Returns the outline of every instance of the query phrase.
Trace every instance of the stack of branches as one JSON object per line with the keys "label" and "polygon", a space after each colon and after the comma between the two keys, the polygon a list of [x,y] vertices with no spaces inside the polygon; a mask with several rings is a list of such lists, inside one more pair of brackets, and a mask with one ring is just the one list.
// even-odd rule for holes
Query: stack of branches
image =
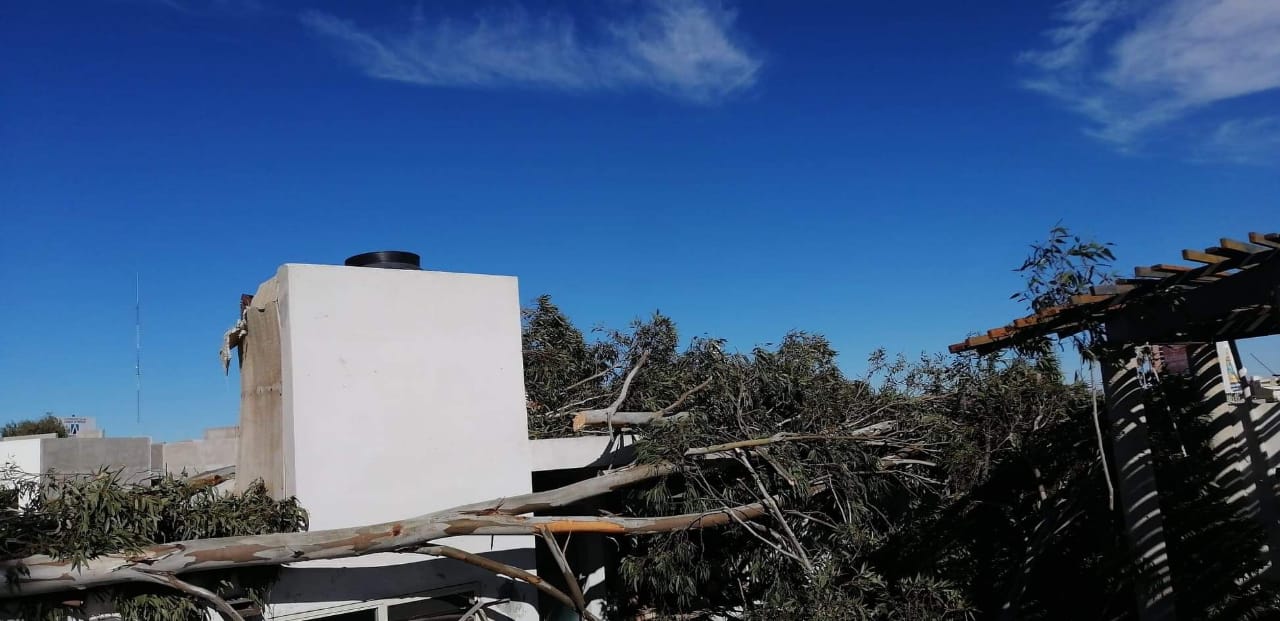
{"label": "stack of branches", "polygon": [[[554,435],[635,433],[638,464],[680,464],[679,472],[656,483],[631,489],[614,504],[628,514],[694,514],[742,505],[763,509],[754,521],[731,514],[732,528],[674,532],[660,536],[622,541],[625,597],[613,603],[622,613],[672,618],[689,614],[735,618],[884,618],[888,611],[929,611],[932,616],[962,618],[970,614],[957,590],[944,582],[913,575],[891,584],[866,564],[869,556],[913,513],[947,492],[934,459],[945,450],[950,426],[933,405],[938,399],[926,389],[940,381],[927,365],[912,365],[875,353],[867,377],[848,379],[836,364],[836,352],[822,336],[791,332],[778,343],[743,353],[728,353],[720,340],[695,338],[681,351],[674,323],[662,314],[633,324],[628,331],[607,332],[592,346],[545,297],[525,317],[526,366],[532,370],[530,382],[559,377],[559,390],[544,390],[530,409],[531,428]],[[608,352],[607,360],[594,366],[586,352]],[[556,341],[573,347],[550,347]]]}
{"label": "stack of branches", "polygon": [[[529,583],[592,619],[576,583],[567,593],[522,570],[453,548],[432,543],[437,539],[464,534],[497,535],[537,535],[549,538],[562,533],[604,533],[618,536],[686,532],[733,524],[757,533],[751,522],[768,515],[790,524],[781,512],[795,493],[784,496],[761,492],[739,501],[725,496],[718,502],[686,503],[688,512],[667,511],[653,517],[624,517],[613,515],[534,517],[529,513],[551,510],[637,484],[665,485],[665,479],[699,480],[706,461],[738,462],[751,468],[765,447],[791,444],[791,437],[758,444],[739,442],[732,446],[693,447],[670,459],[652,459],[554,490],[457,507],[391,523],[336,530],[292,533],[280,532],[278,517],[252,527],[272,534],[242,536],[235,531],[249,526],[241,524],[226,536],[175,541],[159,531],[159,525],[185,523],[147,509],[136,515],[126,509],[149,492],[134,488],[131,493],[109,474],[61,488],[57,498],[37,490],[24,507],[13,510],[5,525],[7,536],[35,533],[9,552],[1,564],[10,578],[3,591],[4,598],[41,597],[40,603],[59,602],[69,605],[63,592],[111,588],[123,593],[133,586],[168,587],[187,597],[200,599],[230,620],[241,617],[208,582],[214,569],[220,580],[227,571],[310,560],[342,558],[384,552],[424,554],[460,560]],[[114,538],[86,548],[60,549],[54,542],[61,528],[75,526],[77,541],[90,541],[95,518],[84,507],[102,506],[104,501],[131,518],[106,531]],[[843,442],[867,441],[878,446],[892,434],[886,425],[850,430]],[[815,478],[801,494],[807,498],[823,494],[830,484]],[[897,466],[893,458],[859,465],[876,471]],[[791,554],[801,559],[806,553],[792,533]],[[71,506],[58,500],[77,494],[87,501]],[[248,502],[242,499],[224,501],[242,507]],[[757,483],[763,479],[758,470],[750,477]]]}

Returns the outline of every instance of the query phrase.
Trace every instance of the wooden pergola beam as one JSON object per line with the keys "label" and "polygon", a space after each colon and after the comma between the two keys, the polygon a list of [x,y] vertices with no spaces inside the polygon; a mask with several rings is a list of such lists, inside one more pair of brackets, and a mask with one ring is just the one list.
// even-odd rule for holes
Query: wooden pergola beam
{"label": "wooden pergola beam", "polygon": [[[1158,264],[1148,267],[1139,266],[1134,268],[1134,275],[1141,278],[1146,278],[1157,279],[1156,283],[1162,280],[1170,277],[1188,273],[1197,268],[1173,264]],[[1200,280],[1209,280],[1221,278],[1220,274],[1207,277],[1204,277]]]}
{"label": "wooden pergola beam", "polygon": [[1271,248],[1280,249],[1280,234],[1268,234],[1256,232],[1250,232],[1248,235],[1249,241],[1254,244]]}
{"label": "wooden pergola beam", "polygon": [[1215,264],[1227,261],[1230,257],[1225,257],[1194,250],[1190,249],[1185,249],[1181,251],[1184,260],[1208,264]]}
{"label": "wooden pergola beam", "polygon": [[1094,304],[1112,299],[1115,295],[1109,294],[1103,295],[1093,294],[1072,295],[1070,299],[1073,305],[1085,305]]}
{"label": "wooden pergola beam", "polygon": [[[1280,332],[1280,319],[1273,308],[1276,284],[1280,282],[1280,254],[1269,252],[1270,260],[1241,271],[1232,277],[1181,292],[1177,305],[1162,299],[1139,301],[1107,318],[1107,338],[1110,343],[1174,342],[1187,339],[1188,334],[1209,331],[1218,340],[1255,337]],[[1251,323],[1248,334],[1223,334],[1214,326],[1246,309],[1257,309],[1259,320]]]}
{"label": "wooden pergola beam", "polygon": [[1224,249],[1238,253],[1250,254],[1268,251],[1268,247],[1240,241],[1228,238],[1220,238],[1220,246]]}
{"label": "wooden pergola beam", "polygon": [[[953,353],[970,350],[986,353],[1030,339],[1050,334],[1062,336],[1074,334],[1095,323],[1105,322],[1118,315],[1144,312],[1126,309],[1131,303],[1169,307],[1171,302],[1161,292],[1174,292],[1181,296],[1194,295],[1201,289],[1237,279],[1257,266],[1280,262],[1280,233],[1249,233],[1249,243],[1222,237],[1221,245],[1203,251],[1183,250],[1184,259],[1204,264],[1194,267],[1176,264],[1158,264],[1134,269],[1135,278],[1119,279],[1113,284],[1092,287],[1087,294],[1073,295],[1066,305],[1047,308],[950,346]],[[1219,307],[1218,320],[1239,315],[1240,305]],[[1233,325],[1254,325],[1259,330],[1266,330],[1267,317],[1264,313],[1259,321],[1229,322]],[[1182,322],[1187,327],[1215,319],[1201,319]],[[1224,325],[1215,327],[1235,333],[1238,329]],[[1196,327],[1197,334],[1206,334],[1204,323]],[[1216,301],[1230,305],[1230,300],[1223,298]]]}

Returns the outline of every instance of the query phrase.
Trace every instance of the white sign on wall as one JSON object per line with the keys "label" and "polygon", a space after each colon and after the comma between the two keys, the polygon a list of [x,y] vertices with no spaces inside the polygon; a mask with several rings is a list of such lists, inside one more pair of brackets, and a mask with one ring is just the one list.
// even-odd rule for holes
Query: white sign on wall
{"label": "white sign on wall", "polygon": [[81,435],[95,435],[87,432],[97,432],[96,419],[92,417],[59,417],[67,431],[69,437],[75,437]]}
{"label": "white sign on wall", "polygon": [[1228,394],[1234,394],[1238,395],[1242,393],[1242,387],[1237,364],[1232,353],[1229,342],[1218,342],[1216,345],[1224,386]]}

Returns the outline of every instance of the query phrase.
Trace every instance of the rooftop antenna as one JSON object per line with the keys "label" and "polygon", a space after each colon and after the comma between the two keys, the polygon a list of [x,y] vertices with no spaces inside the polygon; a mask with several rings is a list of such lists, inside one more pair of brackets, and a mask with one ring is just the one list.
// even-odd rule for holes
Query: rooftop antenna
{"label": "rooftop antenna", "polygon": [[1251,356],[1264,368],[1270,373],[1274,376],[1278,375],[1268,366],[1255,354],[1251,352]]}
{"label": "rooftop antenna", "polygon": [[140,272],[135,272],[135,367],[136,389],[136,422],[141,423],[142,401],[141,345],[140,285]]}

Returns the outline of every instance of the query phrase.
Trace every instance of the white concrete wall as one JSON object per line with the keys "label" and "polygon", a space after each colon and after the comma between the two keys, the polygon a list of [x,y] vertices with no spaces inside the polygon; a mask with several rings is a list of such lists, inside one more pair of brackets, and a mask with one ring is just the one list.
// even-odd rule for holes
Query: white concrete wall
{"label": "white concrete wall", "polygon": [[[530,492],[530,458],[524,402],[518,290],[515,278],[433,272],[290,264],[278,271],[282,361],[284,493],[297,496],[310,513],[312,531],[401,519],[470,502]],[[527,550],[532,564],[531,537],[456,537],[444,542],[476,553]],[[302,565],[311,570],[337,567],[362,568],[405,562],[401,556],[378,556]],[[292,587],[285,582],[276,603],[296,613],[296,606],[285,602]],[[364,599],[358,589],[353,593],[333,593],[334,599]],[[538,618],[531,605],[523,605],[524,613],[512,618]]]}
{"label": "white concrete wall", "polygon": [[43,472],[41,442],[46,437],[57,437],[52,434],[43,434],[45,435],[10,438],[6,438],[0,444],[0,465],[6,466],[11,465],[26,473],[33,474],[39,474]]}
{"label": "white concrete wall", "polygon": [[531,471],[536,472],[593,467],[600,467],[614,463],[614,452],[635,445],[636,437],[633,433],[620,433],[612,443],[608,436],[599,435],[530,440],[531,462]]}

